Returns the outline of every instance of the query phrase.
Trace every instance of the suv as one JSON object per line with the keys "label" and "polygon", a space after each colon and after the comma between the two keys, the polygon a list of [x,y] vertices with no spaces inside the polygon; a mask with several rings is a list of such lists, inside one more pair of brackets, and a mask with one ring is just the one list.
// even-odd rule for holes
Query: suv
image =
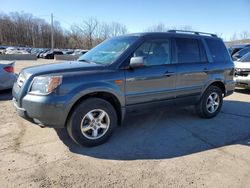
{"label": "suv", "polygon": [[204,118],[211,118],[217,115],[221,108],[224,97],[233,93],[235,86],[234,77],[234,65],[222,40],[215,35],[211,34],[198,32],[172,30],[164,33],[148,33],[130,34],[109,39],[100,44],[82,56],[77,61],[31,67],[23,69],[20,73],[18,79],[13,88],[13,103],[19,115],[39,125],[57,128],[66,128],[71,138],[78,144],[88,146],[98,145],[105,142],[110,136],[116,126],[122,123],[125,113],[132,110],[170,105],[194,105],[199,115]]}

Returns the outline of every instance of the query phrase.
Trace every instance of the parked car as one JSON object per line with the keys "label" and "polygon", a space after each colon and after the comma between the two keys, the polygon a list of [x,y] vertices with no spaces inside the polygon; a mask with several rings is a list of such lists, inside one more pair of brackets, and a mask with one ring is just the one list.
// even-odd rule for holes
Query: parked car
{"label": "parked car", "polygon": [[48,59],[54,59],[54,56],[57,55],[63,55],[63,52],[61,51],[50,51],[48,52],[44,54],[43,53],[43,58]]}
{"label": "parked car", "polygon": [[6,49],[5,54],[28,54],[30,53],[25,50],[17,47],[9,47],[7,48]]}
{"label": "parked car", "polygon": [[16,74],[14,72],[14,66],[15,62],[5,61],[0,61],[0,90],[11,89],[16,81]]}
{"label": "parked car", "polygon": [[79,56],[84,54],[88,52],[88,50],[75,50],[74,53],[70,54],[72,55],[76,55]]}
{"label": "parked car", "polygon": [[43,50],[39,53],[38,53],[37,57],[38,55],[38,58],[43,58],[44,54],[49,52],[51,50],[49,49],[45,49]]}
{"label": "parked car", "polygon": [[239,51],[235,53],[234,53],[232,57],[234,61],[238,60],[239,59],[249,52],[250,52],[250,47],[246,47],[244,48]]}
{"label": "parked car", "polygon": [[230,47],[231,55],[230,53],[231,57],[236,53],[246,47],[250,47],[250,44],[237,44],[239,45],[234,45]]}
{"label": "parked car", "polygon": [[65,55],[70,55],[74,53],[74,50],[67,50],[63,52]]}
{"label": "parked car", "polygon": [[6,50],[6,47],[2,46],[0,46],[0,54],[4,54]]}
{"label": "parked car", "polygon": [[234,76],[234,65],[222,40],[215,35],[198,32],[172,30],[165,33],[151,33],[131,34],[109,39],[87,52],[76,61],[32,67],[22,70],[13,88],[13,102],[19,115],[38,125],[59,128],[67,128],[68,133],[75,142],[82,145],[91,146],[102,144],[109,138],[117,125],[121,124],[127,111],[136,110],[151,109],[171,105],[177,106],[194,105],[199,115],[204,118],[212,118],[220,112],[223,102],[223,98],[233,93],[235,87]]}
{"label": "parked car", "polygon": [[238,61],[234,62],[235,64],[235,75],[236,85],[240,87],[249,88],[250,88],[250,52],[249,52],[240,59]]}

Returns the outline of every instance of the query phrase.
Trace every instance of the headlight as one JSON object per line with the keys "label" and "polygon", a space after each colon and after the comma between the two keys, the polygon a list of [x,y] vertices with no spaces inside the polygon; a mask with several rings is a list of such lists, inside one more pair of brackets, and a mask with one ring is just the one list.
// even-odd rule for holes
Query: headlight
{"label": "headlight", "polygon": [[48,94],[54,91],[62,82],[62,76],[36,76],[38,77],[34,77],[32,82],[31,85],[29,92],[33,94],[43,95]]}

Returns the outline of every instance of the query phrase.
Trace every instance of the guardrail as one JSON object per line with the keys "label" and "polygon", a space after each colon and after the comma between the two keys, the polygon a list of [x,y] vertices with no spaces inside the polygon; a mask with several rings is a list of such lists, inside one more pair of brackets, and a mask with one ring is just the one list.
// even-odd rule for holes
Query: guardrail
{"label": "guardrail", "polygon": [[55,55],[54,58],[55,60],[59,60],[72,61],[76,60],[81,56],[79,55]]}
{"label": "guardrail", "polygon": [[37,60],[37,59],[36,55],[28,54],[0,54],[0,60]]}

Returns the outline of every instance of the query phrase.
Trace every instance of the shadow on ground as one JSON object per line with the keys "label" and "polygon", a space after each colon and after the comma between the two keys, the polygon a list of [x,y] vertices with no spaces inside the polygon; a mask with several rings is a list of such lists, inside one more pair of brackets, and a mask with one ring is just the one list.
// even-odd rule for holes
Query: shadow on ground
{"label": "shadow on ground", "polygon": [[233,144],[237,144],[250,145],[248,141],[250,141],[250,103],[235,101],[224,101],[222,112],[216,117],[212,119],[202,119],[197,116],[192,108],[171,109],[157,110],[153,109],[152,112],[147,112],[139,114],[129,114],[125,121],[124,125],[117,128],[114,134],[108,142],[100,146],[89,148],[79,146],[72,142],[64,129],[56,130],[59,137],[68,148],[75,153],[100,158],[116,160],[156,159],[165,159],[187,155]]}
{"label": "shadow on ground", "polygon": [[12,98],[12,90],[10,89],[8,90],[6,90],[0,91],[0,101],[9,100],[13,99]]}
{"label": "shadow on ground", "polygon": [[235,88],[235,92],[245,94],[250,94],[250,89],[240,88]]}

